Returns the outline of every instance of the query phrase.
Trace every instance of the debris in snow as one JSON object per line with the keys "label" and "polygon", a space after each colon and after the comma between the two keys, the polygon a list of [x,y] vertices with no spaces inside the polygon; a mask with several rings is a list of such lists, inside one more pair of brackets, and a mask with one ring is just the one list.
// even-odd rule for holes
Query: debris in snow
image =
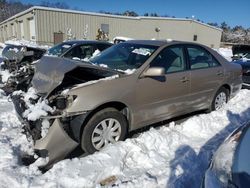
{"label": "debris in snow", "polygon": [[108,186],[109,184],[109,186],[115,183],[117,180],[116,176],[111,176],[107,178],[101,181],[100,180],[100,185],[103,186]]}

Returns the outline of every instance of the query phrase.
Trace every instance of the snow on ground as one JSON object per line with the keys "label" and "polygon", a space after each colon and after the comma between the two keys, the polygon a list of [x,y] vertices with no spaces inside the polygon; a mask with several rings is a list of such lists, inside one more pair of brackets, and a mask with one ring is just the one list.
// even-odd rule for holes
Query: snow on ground
{"label": "snow on ground", "polygon": [[222,110],[206,114],[196,115],[181,123],[170,123],[170,126],[161,126],[142,133],[136,138],[131,138],[116,144],[110,145],[102,151],[83,158],[79,158],[67,159],[57,163],[52,169],[43,174],[38,169],[38,164],[44,162],[40,159],[29,167],[22,165],[21,156],[26,152],[32,155],[32,142],[27,140],[22,133],[21,126],[13,110],[12,103],[8,102],[6,96],[0,95],[0,183],[0,187],[100,187],[100,182],[107,178],[112,179],[114,187],[190,187],[195,188],[199,186],[212,154],[216,150],[220,144],[235,128],[248,121],[250,114],[250,90],[241,90],[239,94],[230,101]]}

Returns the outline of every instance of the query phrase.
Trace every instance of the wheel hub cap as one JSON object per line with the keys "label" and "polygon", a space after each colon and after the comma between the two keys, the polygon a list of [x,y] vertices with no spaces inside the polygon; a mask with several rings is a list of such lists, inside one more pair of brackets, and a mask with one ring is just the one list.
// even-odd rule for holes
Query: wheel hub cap
{"label": "wheel hub cap", "polygon": [[225,93],[223,92],[222,92],[218,94],[215,100],[215,110],[221,109],[226,103],[227,102],[227,98]]}
{"label": "wheel hub cap", "polygon": [[121,135],[121,124],[115,119],[111,118],[107,118],[107,119],[102,120],[95,128],[92,134],[91,141],[95,149],[99,150],[106,146],[106,145],[110,143],[114,143],[118,141]]}

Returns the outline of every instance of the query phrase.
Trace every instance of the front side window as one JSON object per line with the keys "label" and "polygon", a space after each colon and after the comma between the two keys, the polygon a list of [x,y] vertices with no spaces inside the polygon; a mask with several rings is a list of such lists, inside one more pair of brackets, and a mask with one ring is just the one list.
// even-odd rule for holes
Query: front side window
{"label": "front side window", "polygon": [[182,47],[167,47],[159,53],[155,59],[151,62],[150,67],[160,67],[165,68],[165,73],[177,72],[185,70],[185,63],[183,49]]}
{"label": "front side window", "polygon": [[188,55],[190,64],[190,68],[192,69],[196,69],[212,67],[220,66],[219,62],[212,56],[209,52],[202,48],[194,46],[195,47],[187,47]]}
{"label": "front side window", "polygon": [[142,64],[144,64],[147,59],[153,54],[158,47],[156,46],[140,44],[128,43],[120,43],[109,48],[104,51],[97,56],[94,57],[89,60],[91,63],[99,65],[104,65],[112,69],[126,71],[124,70],[131,69],[135,69],[139,68]]}

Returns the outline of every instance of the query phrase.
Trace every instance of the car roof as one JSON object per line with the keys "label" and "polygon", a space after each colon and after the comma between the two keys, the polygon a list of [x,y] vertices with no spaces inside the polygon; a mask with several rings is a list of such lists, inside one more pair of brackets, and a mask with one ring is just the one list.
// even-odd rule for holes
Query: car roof
{"label": "car roof", "polygon": [[108,44],[112,45],[113,44],[105,41],[88,40],[72,40],[70,41],[66,41],[62,43],[65,44]]}
{"label": "car roof", "polygon": [[158,46],[158,47],[167,45],[178,44],[188,44],[202,46],[204,45],[196,43],[183,41],[178,41],[170,39],[166,39],[168,40],[132,40],[124,42],[125,43],[131,43],[136,44],[149,45]]}

